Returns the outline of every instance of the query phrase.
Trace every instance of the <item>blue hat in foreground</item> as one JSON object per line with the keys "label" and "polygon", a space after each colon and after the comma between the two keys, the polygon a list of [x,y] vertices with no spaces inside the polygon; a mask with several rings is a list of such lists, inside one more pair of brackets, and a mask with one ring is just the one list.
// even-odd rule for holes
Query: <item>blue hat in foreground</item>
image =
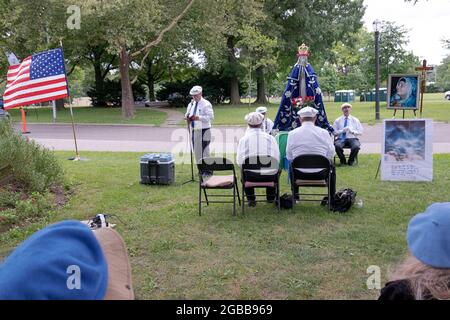
{"label": "blue hat in foreground", "polygon": [[66,221],[53,224],[35,233],[16,248],[0,267],[0,300],[6,299],[17,300],[41,300],[45,299],[58,300],[80,299],[87,300],[107,299],[116,300],[134,299],[131,277],[131,269],[126,248],[122,238],[116,231],[108,227],[91,230],[87,225],[77,221]]}
{"label": "blue hat in foreground", "polygon": [[422,213],[418,214],[412,218],[408,226],[407,235],[408,246],[412,254],[420,261],[425,264],[438,268],[450,268],[450,201],[443,203],[435,203],[431,205]]}

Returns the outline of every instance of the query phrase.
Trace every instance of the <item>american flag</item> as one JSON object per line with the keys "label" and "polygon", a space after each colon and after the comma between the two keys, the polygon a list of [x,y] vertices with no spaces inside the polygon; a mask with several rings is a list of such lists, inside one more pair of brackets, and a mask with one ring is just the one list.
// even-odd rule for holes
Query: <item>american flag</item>
{"label": "american flag", "polygon": [[5,110],[6,109],[47,101],[60,99],[68,96],[68,86],[65,71],[64,61],[62,49],[59,48],[48,51],[35,54],[24,59],[22,63],[10,66],[7,75],[7,85],[3,97]]}

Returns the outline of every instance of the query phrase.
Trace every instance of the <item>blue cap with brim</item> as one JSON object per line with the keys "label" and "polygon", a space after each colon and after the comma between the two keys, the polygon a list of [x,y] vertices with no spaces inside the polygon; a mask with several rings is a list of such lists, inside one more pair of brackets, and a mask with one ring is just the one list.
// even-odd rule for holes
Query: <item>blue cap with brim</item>
{"label": "blue cap with brim", "polygon": [[450,268],[450,201],[443,203],[435,203],[431,205],[422,213],[418,214],[412,218],[408,226],[407,235],[408,246],[413,256],[423,263],[436,268]]}
{"label": "blue cap with brim", "polygon": [[48,226],[32,235],[15,249],[0,267],[0,300],[10,299],[15,300],[54,300],[58,299],[67,300],[77,299],[90,300],[104,299],[108,285],[108,265],[99,243],[91,229],[79,221],[65,221]]}

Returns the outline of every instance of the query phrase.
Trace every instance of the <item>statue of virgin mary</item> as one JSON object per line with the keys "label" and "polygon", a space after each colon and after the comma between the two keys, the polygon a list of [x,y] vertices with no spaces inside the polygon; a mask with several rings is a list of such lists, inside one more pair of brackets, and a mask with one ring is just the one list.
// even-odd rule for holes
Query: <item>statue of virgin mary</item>
{"label": "statue of virgin mary", "polygon": [[316,74],[312,66],[308,63],[309,49],[304,43],[298,49],[297,57],[298,61],[293,67],[287,79],[288,81],[283,94],[278,112],[274,122],[274,129],[281,131],[289,131],[301,126],[300,120],[297,113],[302,107],[311,106],[318,110],[316,125],[333,133],[334,129],[329,123],[327,118],[320,88],[318,83]]}

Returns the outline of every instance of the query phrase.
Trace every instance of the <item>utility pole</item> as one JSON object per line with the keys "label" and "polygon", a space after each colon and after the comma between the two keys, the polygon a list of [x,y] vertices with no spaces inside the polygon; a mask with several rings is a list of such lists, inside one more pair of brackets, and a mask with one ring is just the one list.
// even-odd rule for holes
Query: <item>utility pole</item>
{"label": "utility pole", "polygon": [[380,21],[376,19],[373,23],[374,30],[375,44],[375,72],[376,76],[375,99],[375,118],[376,120],[380,120],[380,100],[379,96],[380,82],[380,75],[379,54],[379,37],[380,33],[379,29]]}

